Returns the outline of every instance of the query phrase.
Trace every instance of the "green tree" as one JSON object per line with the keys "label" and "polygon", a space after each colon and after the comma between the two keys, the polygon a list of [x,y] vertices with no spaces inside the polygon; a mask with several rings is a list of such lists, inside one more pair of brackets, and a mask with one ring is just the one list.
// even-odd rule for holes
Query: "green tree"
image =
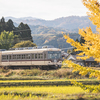
{"label": "green tree", "polygon": [[[6,23],[4,17],[2,17],[0,21],[0,35],[2,31],[3,33],[4,29],[6,31],[10,31],[8,32],[13,31],[14,35],[16,35],[14,38],[14,40],[13,45],[14,45],[19,42],[22,41],[24,41],[29,40],[33,42],[33,37],[32,39],[30,27],[26,24],[25,24],[22,22],[20,23],[18,27],[15,27],[13,22],[10,18]],[[19,38],[19,39],[18,40],[18,38]]]}
{"label": "green tree", "polygon": [[18,35],[14,35],[13,46],[18,43],[20,42],[20,38],[21,38],[19,34]]}
{"label": "green tree", "polygon": [[29,41],[21,41],[20,43],[14,44],[16,45],[11,48],[15,48],[26,47],[32,47],[36,46],[36,44],[28,40]]}
{"label": "green tree", "polygon": [[12,47],[13,39],[14,41],[14,36],[13,31],[11,32],[3,31],[2,33],[1,31],[0,40],[0,49],[8,49]]}
{"label": "green tree", "polygon": [[24,24],[21,22],[17,29],[18,29],[18,33],[17,34],[19,33],[21,37],[20,40],[25,41],[29,40],[33,42],[31,34],[31,31],[28,25],[26,24]]}
{"label": "green tree", "polygon": [[5,30],[6,29],[6,25],[4,17],[2,17],[0,21],[0,35],[1,33],[1,32]]}
{"label": "green tree", "polygon": [[14,31],[15,29],[15,27],[12,20],[10,18],[6,24],[6,31]]}

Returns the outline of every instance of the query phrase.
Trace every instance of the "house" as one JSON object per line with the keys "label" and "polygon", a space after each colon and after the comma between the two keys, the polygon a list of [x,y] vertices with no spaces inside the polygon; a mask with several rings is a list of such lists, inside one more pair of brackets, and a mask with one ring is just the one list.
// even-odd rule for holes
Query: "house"
{"label": "house", "polygon": [[92,67],[99,66],[99,63],[96,62],[93,57],[89,57],[91,58],[85,60],[79,59],[77,59],[78,55],[74,55],[70,54],[71,55],[67,55],[69,56],[65,59],[70,60],[75,63],[83,66],[88,66]]}
{"label": "house", "polygon": [[69,54],[64,51],[61,51],[61,56],[65,58],[67,58],[67,57]]}

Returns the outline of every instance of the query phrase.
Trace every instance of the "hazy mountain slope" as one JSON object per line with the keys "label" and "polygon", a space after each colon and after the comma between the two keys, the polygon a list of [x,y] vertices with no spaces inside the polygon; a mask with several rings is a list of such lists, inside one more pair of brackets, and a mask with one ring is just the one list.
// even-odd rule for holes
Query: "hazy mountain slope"
{"label": "hazy mountain slope", "polygon": [[33,25],[32,26],[30,25],[31,30],[32,34],[59,34],[63,32],[67,33],[65,32],[69,33],[73,33],[73,32],[66,29],[60,28],[56,28],[44,26],[36,25],[37,26]]}
{"label": "hazy mountain slope", "polygon": [[[86,28],[87,26],[91,26],[94,32],[95,30],[95,26],[93,25],[92,24],[90,20],[89,21],[88,16],[78,17],[80,16],[71,16],[67,17],[64,17],[53,20],[46,20],[38,19],[30,17],[19,18],[15,18],[11,17],[12,20],[16,23],[21,23],[19,22],[27,23],[27,24],[32,26],[33,25],[40,25],[49,27],[53,27],[58,28],[59,27],[65,29],[73,31],[72,30],[76,31],[74,30],[78,31],[78,28],[84,28],[82,27]],[[6,17],[5,19],[8,20],[6,19],[10,19],[10,17]]]}
{"label": "hazy mountain slope", "polygon": [[86,28],[87,26],[91,26],[93,31],[95,31],[95,27],[88,18],[88,16],[81,17],[77,16],[70,16],[68,17],[64,17],[53,20],[44,20],[30,17],[18,18],[9,17],[5,18],[6,20],[11,19],[12,19],[13,22],[17,24],[16,25],[22,22],[25,23],[27,23],[30,27],[31,29],[34,42],[35,43],[39,46],[44,45],[53,45],[54,47],[65,48],[69,48],[70,46],[70,44],[66,43],[66,40],[64,39],[62,34],[61,34],[62,32],[69,33],[70,33],[70,37],[74,39],[75,40],[80,37],[78,36],[80,35],[74,33],[78,33],[78,29],[81,28]]}
{"label": "hazy mountain slope", "polygon": [[[63,36],[62,34],[48,34],[50,35],[46,34],[48,35],[44,34],[40,35],[41,34],[36,34],[34,35],[33,33],[33,37],[34,43],[35,43],[39,46],[44,45],[51,45],[58,48],[67,48],[71,47],[71,45],[67,43],[66,42],[66,41]],[[79,39],[80,38],[79,34],[74,33],[70,33],[69,36],[75,40],[78,38]]]}

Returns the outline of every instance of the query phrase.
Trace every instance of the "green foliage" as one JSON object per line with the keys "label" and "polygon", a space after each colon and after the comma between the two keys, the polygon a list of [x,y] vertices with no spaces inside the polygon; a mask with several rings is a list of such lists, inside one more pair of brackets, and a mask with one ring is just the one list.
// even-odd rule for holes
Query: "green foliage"
{"label": "green foliage", "polygon": [[15,29],[15,27],[12,20],[10,18],[7,23],[6,21],[6,31],[11,31]]}
{"label": "green foliage", "polygon": [[35,25],[30,25],[30,26],[32,30],[32,34],[58,34],[62,32],[63,31],[64,32],[68,32],[68,30],[60,28],[49,27],[48,28],[46,24],[46,26],[42,25],[44,26],[37,25],[33,26]]}
{"label": "green foliage", "polygon": [[13,42],[14,38],[14,34],[12,30],[12,32],[8,32],[5,31],[1,32],[0,39],[0,49],[8,49],[12,47]]}
{"label": "green foliage", "polygon": [[22,41],[24,41],[31,40],[29,41],[33,42],[31,34],[31,31],[28,25],[21,22],[18,27],[17,29],[19,30],[15,33],[17,34],[15,35],[20,34],[21,39],[20,37],[21,42]]}
{"label": "green foliage", "polygon": [[[12,45],[11,45],[6,48],[5,47],[7,46],[4,46],[0,49],[4,48],[2,49],[8,49],[15,45],[15,44],[20,42],[23,41],[31,40],[29,41],[33,42],[33,39],[32,39],[30,27],[28,25],[21,22],[18,27],[15,27],[12,20],[10,18],[6,23],[4,17],[2,17],[0,21],[0,35],[2,31],[3,33],[4,31],[4,30],[10,33],[12,31],[13,31],[14,37],[13,44],[11,40]],[[1,43],[0,46],[1,48]],[[7,43],[6,45],[8,45]],[[8,39],[9,41],[9,38]],[[5,41],[4,42],[5,44]]]}
{"label": "green foliage", "polygon": [[[38,35],[33,35],[33,38],[35,43],[40,46],[43,45],[51,45],[58,48],[65,48],[71,47],[71,45],[65,42],[67,41],[64,39],[62,34],[46,34],[42,35],[44,34],[40,35],[36,34]],[[74,39],[74,40],[80,36],[79,34],[75,33],[71,33],[68,35]],[[66,50],[68,49],[64,49]]]}
{"label": "green foliage", "polygon": [[36,46],[36,44],[28,40],[29,41],[23,41],[19,43],[15,44],[16,45],[11,48],[15,48],[26,47],[32,47]]}

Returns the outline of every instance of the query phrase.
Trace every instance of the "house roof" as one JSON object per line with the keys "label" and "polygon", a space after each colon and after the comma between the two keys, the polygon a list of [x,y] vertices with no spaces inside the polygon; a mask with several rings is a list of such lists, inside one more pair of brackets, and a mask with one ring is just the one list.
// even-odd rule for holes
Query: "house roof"
{"label": "house roof", "polygon": [[[70,54],[67,58],[67,60],[73,60],[80,61],[84,61],[82,59],[78,59],[76,58],[80,56],[76,55],[74,55]],[[84,60],[87,61],[94,61],[94,58],[93,57],[89,57],[91,58]]]}

